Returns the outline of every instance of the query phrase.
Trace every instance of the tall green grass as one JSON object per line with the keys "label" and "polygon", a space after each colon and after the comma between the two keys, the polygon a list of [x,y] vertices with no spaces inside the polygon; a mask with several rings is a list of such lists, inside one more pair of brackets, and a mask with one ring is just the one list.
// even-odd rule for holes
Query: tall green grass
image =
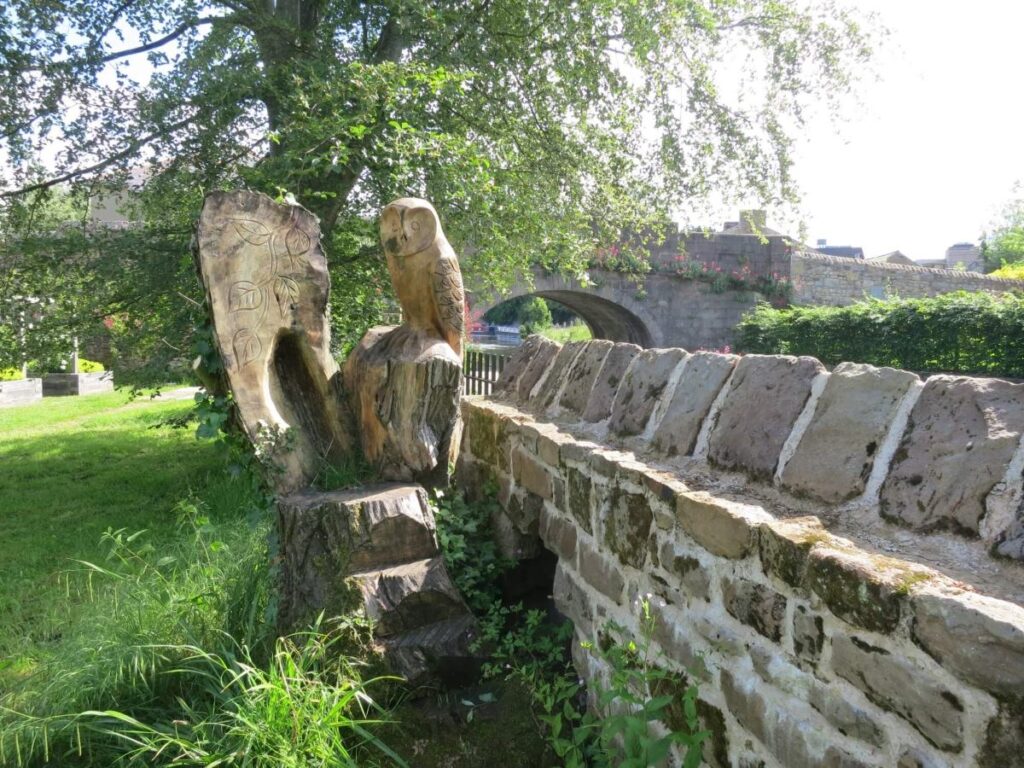
{"label": "tall green grass", "polygon": [[[167,428],[168,416],[180,421],[187,404],[130,402],[118,394],[57,402],[49,409],[31,407],[0,415],[0,456],[18,459],[11,474],[3,478],[5,519],[17,522],[4,546],[10,557],[0,567],[18,578],[0,585],[0,650],[0,766],[202,765],[281,766],[403,764],[370,730],[385,714],[368,693],[378,683],[361,660],[373,658],[368,626],[356,617],[334,617],[291,637],[276,638],[273,500],[252,471],[224,458],[215,444],[195,442],[190,430]],[[105,533],[95,533],[97,518],[108,524]],[[49,535],[56,518],[60,535]]]}
{"label": "tall green grass", "polygon": [[154,548],[143,532],[111,531],[104,535],[109,554],[103,563],[82,562],[68,578],[82,583],[92,596],[89,608],[50,651],[41,650],[33,672],[0,696],[0,764],[37,765],[53,760],[72,765],[162,764],[259,766],[358,765],[357,758],[371,748],[397,765],[402,762],[368,730],[385,716],[367,692],[375,680],[363,680],[363,665],[349,654],[358,646],[369,657],[369,633],[361,622],[346,616],[288,638],[275,639],[269,516],[258,484],[245,475],[212,483],[205,498],[189,498],[177,506],[181,534],[171,548]]}

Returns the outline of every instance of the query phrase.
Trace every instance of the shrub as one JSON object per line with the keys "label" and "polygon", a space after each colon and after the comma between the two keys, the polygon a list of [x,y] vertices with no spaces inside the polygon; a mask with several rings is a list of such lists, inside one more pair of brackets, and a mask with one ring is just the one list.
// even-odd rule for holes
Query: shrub
{"label": "shrub", "polygon": [[981,375],[1024,377],[1024,297],[1017,295],[996,295],[961,291],[926,299],[867,300],[845,307],[797,307],[781,310],[762,304],[746,315],[737,328],[737,349],[747,353],[811,355],[829,365],[847,361],[894,367],[921,372],[950,372]]}
{"label": "shrub", "polygon": [[[702,763],[701,745],[711,734],[702,729],[697,707],[699,689],[688,674],[668,671],[663,655],[655,652],[651,644],[656,620],[648,597],[635,602],[641,630],[636,635],[610,621],[604,628],[600,646],[584,643],[583,649],[605,665],[607,677],[595,676],[590,683],[591,709],[584,706],[585,691],[564,651],[573,633],[571,621],[551,627],[540,610],[523,611],[522,606],[502,607],[495,605],[482,620],[479,646],[493,648],[493,660],[483,666],[485,677],[503,676],[523,684],[530,695],[537,720],[543,725],[548,743],[567,768],[638,768],[664,764],[673,748],[681,752],[683,768],[696,768]],[[651,728],[660,722],[665,732]],[[521,621],[509,628],[510,618]]]}
{"label": "shrub", "polygon": [[78,358],[78,373],[86,373],[103,372],[105,369],[101,363],[82,358]]}
{"label": "shrub", "polygon": [[447,566],[457,587],[471,609],[479,615],[499,599],[498,579],[512,564],[501,556],[496,545],[491,526],[492,516],[498,509],[495,489],[488,489],[482,499],[470,502],[459,492],[449,495],[437,490],[431,502],[434,512],[439,543]]}
{"label": "shrub", "polygon": [[12,381],[24,379],[23,373],[21,368],[13,367],[8,368],[0,368],[0,381]]}
{"label": "shrub", "polygon": [[992,276],[1002,278],[1024,280],[1024,260],[1019,262],[1009,263],[1005,264],[991,273]]}
{"label": "shrub", "polygon": [[524,338],[529,335],[551,326],[553,322],[551,312],[544,300],[539,297],[533,297],[524,304],[520,312],[521,333]]}

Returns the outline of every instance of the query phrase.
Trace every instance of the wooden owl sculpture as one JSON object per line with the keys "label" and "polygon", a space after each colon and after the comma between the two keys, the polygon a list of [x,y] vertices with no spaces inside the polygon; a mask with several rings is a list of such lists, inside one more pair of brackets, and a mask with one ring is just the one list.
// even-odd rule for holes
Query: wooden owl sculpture
{"label": "wooden owl sculpture", "polygon": [[456,254],[443,233],[437,213],[429,202],[415,198],[401,198],[385,206],[380,219],[380,234],[392,282],[404,315],[404,324],[412,330],[444,340],[461,360],[465,327],[463,282]]}

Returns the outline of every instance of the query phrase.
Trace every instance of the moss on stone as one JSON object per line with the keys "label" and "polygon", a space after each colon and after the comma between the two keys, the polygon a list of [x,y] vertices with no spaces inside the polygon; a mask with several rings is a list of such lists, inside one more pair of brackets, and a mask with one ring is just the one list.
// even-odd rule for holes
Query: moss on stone
{"label": "moss on stone", "polygon": [[645,561],[648,539],[653,519],[653,512],[644,494],[624,492],[618,485],[612,491],[609,516],[605,523],[604,542],[611,551],[615,553],[622,563],[640,569]]}
{"label": "moss on stone", "polygon": [[986,730],[985,740],[977,760],[978,768],[1009,768],[1009,766],[1020,765],[1024,751],[1024,701],[1019,700],[1015,702],[1001,704],[997,715],[990,721]]}
{"label": "moss on stone", "polygon": [[934,574],[928,572],[909,569],[897,577],[893,590],[896,594],[903,595],[909,595],[914,586],[932,580]]}
{"label": "moss on stone", "polygon": [[770,525],[760,527],[759,538],[759,546],[763,569],[766,574],[773,576],[791,586],[799,588],[804,582],[811,551],[815,545],[828,541],[831,537],[819,526],[800,528],[790,525],[784,530],[777,530]]}
{"label": "moss on stone", "polygon": [[579,470],[569,467],[567,471],[568,489],[568,505],[569,511],[585,531],[589,534],[593,534],[593,529],[591,517],[591,506],[590,502],[592,482],[589,477]]}
{"label": "moss on stone", "polygon": [[810,558],[807,580],[808,588],[819,596],[834,614],[845,621],[865,629],[885,633],[892,632],[899,622],[901,596],[887,583],[878,578],[877,571],[869,570],[868,564],[845,559],[830,551],[822,555]]}

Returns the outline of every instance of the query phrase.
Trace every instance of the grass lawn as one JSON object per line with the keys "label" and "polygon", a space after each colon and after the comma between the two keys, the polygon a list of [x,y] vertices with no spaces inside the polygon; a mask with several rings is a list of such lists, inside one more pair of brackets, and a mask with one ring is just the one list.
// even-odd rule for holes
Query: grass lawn
{"label": "grass lawn", "polygon": [[[255,766],[390,765],[350,724],[361,711],[346,700],[363,689],[364,662],[373,660],[365,635],[345,653],[364,653],[351,661],[326,650],[327,635],[303,635],[275,642],[270,527],[266,496],[251,472],[227,473],[221,445],[196,440],[192,429],[176,429],[163,423],[190,410],[190,400],[130,400],[125,393],[56,399],[0,412],[0,509],[6,535],[0,539],[0,765],[97,767],[115,764],[208,764],[227,755],[251,754]],[[395,723],[370,729],[417,768],[471,768],[482,765],[533,766],[555,761],[537,725],[526,689],[497,682],[469,691],[428,693],[398,704],[398,688],[388,697]],[[148,532],[136,540],[120,535],[115,546],[101,540],[105,531]],[[77,560],[94,562],[106,571],[94,575]],[[338,759],[346,750],[357,750],[352,762]],[[374,684],[371,696],[388,690]]]}
{"label": "grass lawn", "polygon": [[550,327],[539,331],[539,333],[557,342],[562,343],[573,341],[584,341],[592,338],[592,334],[588,326],[582,323],[563,327]]}
{"label": "grass lawn", "polygon": [[157,545],[175,534],[173,506],[191,490],[203,487],[210,473],[224,464],[215,445],[197,441],[192,430],[159,425],[162,420],[185,413],[192,406],[189,400],[152,399],[143,396],[132,402],[125,391],[77,397],[50,398],[33,405],[0,409],[0,513],[4,534],[0,539],[0,658],[10,661],[36,644],[57,638],[69,608],[67,593],[83,587],[83,580],[61,578],[68,571],[78,567],[74,560],[102,561],[107,548],[99,540],[106,529],[150,530],[148,540]]}

